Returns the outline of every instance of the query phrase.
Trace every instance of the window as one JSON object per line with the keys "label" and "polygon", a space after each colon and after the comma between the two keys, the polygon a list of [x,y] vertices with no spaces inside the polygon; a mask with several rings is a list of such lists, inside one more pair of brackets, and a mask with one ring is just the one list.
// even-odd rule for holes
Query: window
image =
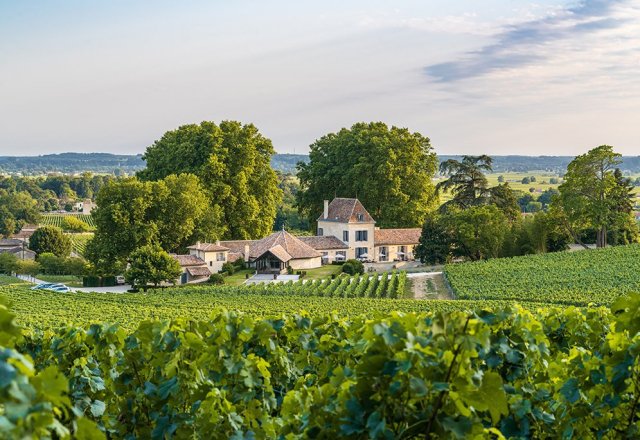
{"label": "window", "polygon": [[209,262],[210,268],[213,264],[213,261],[211,261]]}
{"label": "window", "polygon": [[368,231],[366,230],[362,230],[364,231],[356,231],[356,241],[367,241],[368,239]]}
{"label": "window", "polygon": [[343,231],[343,242],[345,242],[345,243],[349,241],[349,231]]}
{"label": "window", "polygon": [[222,252],[220,252],[216,254],[216,261],[225,261],[225,254]]}
{"label": "window", "polygon": [[318,228],[318,236],[323,236],[323,228]]}
{"label": "window", "polygon": [[336,251],[336,260],[341,261],[346,260],[346,251]]}
{"label": "window", "polygon": [[368,248],[366,247],[357,247],[355,250],[355,254],[356,258],[368,258]]}
{"label": "window", "polygon": [[361,213],[357,213],[356,216],[358,222],[363,222],[364,220],[364,215]]}
{"label": "window", "polygon": [[379,248],[379,261],[384,262],[388,261],[388,248],[385,246],[383,246]]}

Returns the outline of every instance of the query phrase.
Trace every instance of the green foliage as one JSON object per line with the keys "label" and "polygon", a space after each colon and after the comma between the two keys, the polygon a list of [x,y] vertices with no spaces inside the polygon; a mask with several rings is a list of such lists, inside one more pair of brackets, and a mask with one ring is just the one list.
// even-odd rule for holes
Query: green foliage
{"label": "green foliage", "polygon": [[143,180],[156,180],[163,179],[172,174],[189,173],[198,176],[206,188],[212,211],[218,216],[217,226],[221,226],[221,237],[227,239],[252,239],[264,237],[271,231],[281,195],[275,173],[270,166],[270,158],[275,153],[271,141],[263,136],[254,125],[231,121],[223,121],[219,125],[206,121],[198,125],[186,125],[165,133],[162,138],[146,149],[143,159],[147,162],[147,168],[138,174]]}
{"label": "green foliage", "polygon": [[90,225],[82,220],[76,216],[67,215],[62,218],[62,224],[61,226],[64,231],[77,233],[86,232],[90,231],[91,229]]}
{"label": "green foliage", "polygon": [[328,134],[315,141],[310,148],[310,161],[306,164],[299,164],[298,175],[302,189],[297,195],[298,205],[313,223],[322,212],[323,200],[337,196],[358,198],[376,220],[378,227],[414,227],[422,224],[428,212],[435,208],[437,201],[431,180],[436,173],[437,159],[429,139],[416,132],[412,133],[403,128],[389,127],[382,122],[372,123],[357,123],[349,129],[344,128],[337,133]]}
{"label": "green foliage", "polygon": [[29,240],[29,248],[37,254],[38,256],[44,253],[51,253],[60,257],[65,257],[69,255],[71,251],[71,240],[64,234],[60,228],[53,226],[42,226],[35,230]]}
{"label": "green foliage", "polygon": [[221,285],[225,284],[224,276],[216,273],[217,274],[212,274],[209,278],[209,282],[212,284],[217,285]]}
{"label": "green foliage", "polygon": [[165,282],[175,284],[182,271],[179,263],[159,246],[147,245],[139,248],[132,252],[129,259],[129,265],[124,275],[127,282],[133,286],[140,286],[144,288],[149,284],[157,286]]}
{"label": "green foliage", "polygon": [[341,271],[344,273],[351,275],[364,274],[364,264],[359,260],[355,259],[351,259],[346,261],[342,266]]}
{"label": "green foliage", "polygon": [[479,156],[463,156],[462,160],[448,159],[440,164],[440,174],[448,178],[438,183],[436,187],[438,193],[445,192],[451,192],[452,196],[451,200],[443,205],[457,207],[462,209],[487,203],[490,196],[487,179],[484,173],[492,171],[492,158],[486,155]]}
{"label": "green foliage", "polygon": [[235,266],[230,262],[225,262],[224,264],[223,262],[222,269],[221,267],[222,272],[226,273],[229,275],[233,275],[235,272]]}
{"label": "green foliage", "polygon": [[18,258],[14,254],[10,253],[0,253],[0,273],[9,275],[16,271],[18,267]]}
{"label": "green foliage", "polygon": [[566,217],[565,225],[577,241],[581,231],[591,228],[596,230],[596,246],[605,247],[608,243],[608,231],[614,229],[619,231],[627,228],[628,232],[622,232],[629,238],[620,240],[622,243],[637,241],[638,237],[637,225],[632,221],[631,202],[633,196],[631,183],[615,167],[621,163],[621,155],[614,152],[611,146],[603,145],[591,150],[586,154],[576,157],[568,166],[564,183],[559,187],[560,195],[555,202],[564,213]]}
{"label": "green foliage", "polygon": [[[349,317],[301,312],[255,319],[233,311],[217,310],[207,321],[144,321],[129,332],[112,324],[93,325],[84,329],[63,327],[53,334],[32,333],[16,348],[34,353],[34,361],[47,390],[46,397],[56,405],[71,406],[115,437],[140,438],[465,438],[603,438],[637,438],[640,431],[637,403],[640,368],[638,362],[640,297],[634,295],[614,304],[613,312],[600,308],[546,308],[532,312],[520,307],[476,308],[474,312],[382,313],[362,311]],[[64,395],[66,380],[59,372],[68,377],[69,395]],[[93,425],[86,431],[98,433]]]}
{"label": "green foliage", "polygon": [[25,275],[35,276],[40,273],[41,273],[42,269],[40,263],[36,261],[30,260],[18,260],[15,269],[16,274]]}
{"label": "green foliage", "polygon": [[[14,316],[7,308],[4,300],[0,299],[0,409],[0,438],[70,438],[74,424],[76,438],[92,438],[97,440],[106,438],[103,432],[99,430],[95,422],[74,413],[68,380],[55,365],[39,365],[35,366],[30,356],[25,354],[25,350],[15,350],[23,341],[20,329],[14,323]],[[92,437],[87,437],[86,433],[92,433]]]}
{"label": "green foliage", "polygon": [[632,292],[640,292],[640,245],[629,245],[589,251],[567,252],[488,260],[483,262],[446,265],[445,270],[446,276],[457,297],[463,299],[492,300],[509,300],[557,303],[583,306],[590,304],[609,305],[620,295]]}
{"label": "green foliage", "polygon": [[99,192],[97,200],[98,207],[92,213],[96,223],[97,229],[93,240],[87,244],[85,254],[99,272],[107,274],[118,273],[133,250],[149,244],[158,244],[170,252],[177,252],[202,238],[215,239],[216,235],[214,224],[216,215],[214,211],[208,208],[207,198],[197,176],[182,174],[178,176],[172,175],[163,180],[155,182],[145,182],[130,178],[110,183]]}
{"label": "green foliage", "polygon": [[21,230],[22,226],[27,223],[36,224],[39,218],[39,215],[37,203],[27,191],[19,191],[16,187],[5,189],[0,187],[0,235],[4,236],[8,236]]}

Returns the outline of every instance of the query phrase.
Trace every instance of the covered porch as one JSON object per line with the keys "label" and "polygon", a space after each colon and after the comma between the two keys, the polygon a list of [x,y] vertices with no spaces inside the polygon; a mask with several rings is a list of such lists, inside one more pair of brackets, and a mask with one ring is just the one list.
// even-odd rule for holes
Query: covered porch
{"label": "covered porch", "polygon": [[255,268],[257,273],[262,274],[283,274],[288,272],[289,262],[292,258],[282,247],[278,245],[266,251],[261,255],[255,259]]}

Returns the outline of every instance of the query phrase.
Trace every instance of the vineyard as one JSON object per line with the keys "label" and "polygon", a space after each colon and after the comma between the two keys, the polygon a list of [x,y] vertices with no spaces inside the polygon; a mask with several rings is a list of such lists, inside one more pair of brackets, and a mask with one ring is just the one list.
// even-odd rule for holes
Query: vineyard
{"label": "vineyard", "polygon": [[596,250],[554,253],[501,259],[494,259],[481,262],[448,265],[445,269],[446,276],[457,297],[468,300],[515,300],[521,302],[529,301],[573,305],[583,305],[592,304],[609,305],[622,294],[640,291],[640,245],[628,245]]}
{"label": "vineyard", "polygon": [[243,287],[248,293],[255,294],[278,295],[295,295],[329,297],[358,298],[386,298],[395,299],[404,297],[407,276],[405,272],[394,272],[390,274],[384,274],[362,275],[353,277],[345,276],[333,279],[280,283],[261,283]]}
{"label": "vineyard", "polygon": [[70,238],[72,245],[72,250],[79,255],[83,256],[86,249],[86,246],[89,240],[93,237],[93,233],[71,233],[66,235]]}
{"label": "vineyard", "polygon": [[62,228],[63,226],[63,221],[66,216],[73,216],[82,221],[88,225],[92,228],[96,227],[94,220],[92,216],[88,214],[50,214],[41,214],[40,226],[48,225],[55,226]]}
{"label": "vineyard", "polygon": [[[492,438],[637,438],[640,434],[640,410],[638,402],[640,335],[640,295],[620,299],[610,311],[606,309],[550,308],[533,311],[513,306],[488,311],[369,314],[346,316],[318,312],[268,316],[267,302],[255,304],[265,318],[256,318],[242,313],[219,311],[207,321],[145,321],[130,329],[108,324],[79,328],[60,328],[55,333],[29,332],[23,336],[11,323],[11,313],[0,305],[0,339],[5,347],[0,362],[4,377],[0,385],[2,408],[0,438],[61,438],[73,433],[76,438],[232,438],[243,439],[370,438],[374,439],[441,438],[477,439]],[[402,307],[404,300],[325,298],[312,299],[347,304],[392,302]],[[301,297],[256,295],[244,297],[247,304],[263,298],[282,298],[282,306]],[[104,307],[100,295],[93,295],[96,312]],[[145,302],[151,309],[156,298],[152,295]],[[131,313],[130,307],[120,307],[120,314]],[[85,310],[75,309],[81,318]]]}
{"label": "vineyard", "polygon": [[357,298],[307,296],[275,291],[269,294],[254,287],[199,287],[171,288],[145,293],[125,294],[63,293],[32,291],[27,284],[7,284],[0,287],[0,295],[9,299],[17,316],[17,322],[25,327],[41,329],[54,329],[65,324],[82,326],[102,322],[113,323],[127,329],[135,329],[142,320],[168,320],[179,318],[205,320],[218,312],[220,308],[240,311],[256,318],[275,315],[292,314],[305,310],[314,316],[335,313],[337,317],[364,314],[377,315],[396,311],[407,312],[470,310],[480,307],[502,307],[514,303],[506,301],[420,301],[409,299]]}

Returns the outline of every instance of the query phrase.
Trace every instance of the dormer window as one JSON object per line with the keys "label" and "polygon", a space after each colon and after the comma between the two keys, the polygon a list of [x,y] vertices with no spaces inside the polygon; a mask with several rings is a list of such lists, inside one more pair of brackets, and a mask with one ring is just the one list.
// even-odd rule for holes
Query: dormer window
{"label": "dormer window", "polygon": [[364,214],[360,213],[357,213],[356,216],[358,222],[363,222],[364,220]]}

